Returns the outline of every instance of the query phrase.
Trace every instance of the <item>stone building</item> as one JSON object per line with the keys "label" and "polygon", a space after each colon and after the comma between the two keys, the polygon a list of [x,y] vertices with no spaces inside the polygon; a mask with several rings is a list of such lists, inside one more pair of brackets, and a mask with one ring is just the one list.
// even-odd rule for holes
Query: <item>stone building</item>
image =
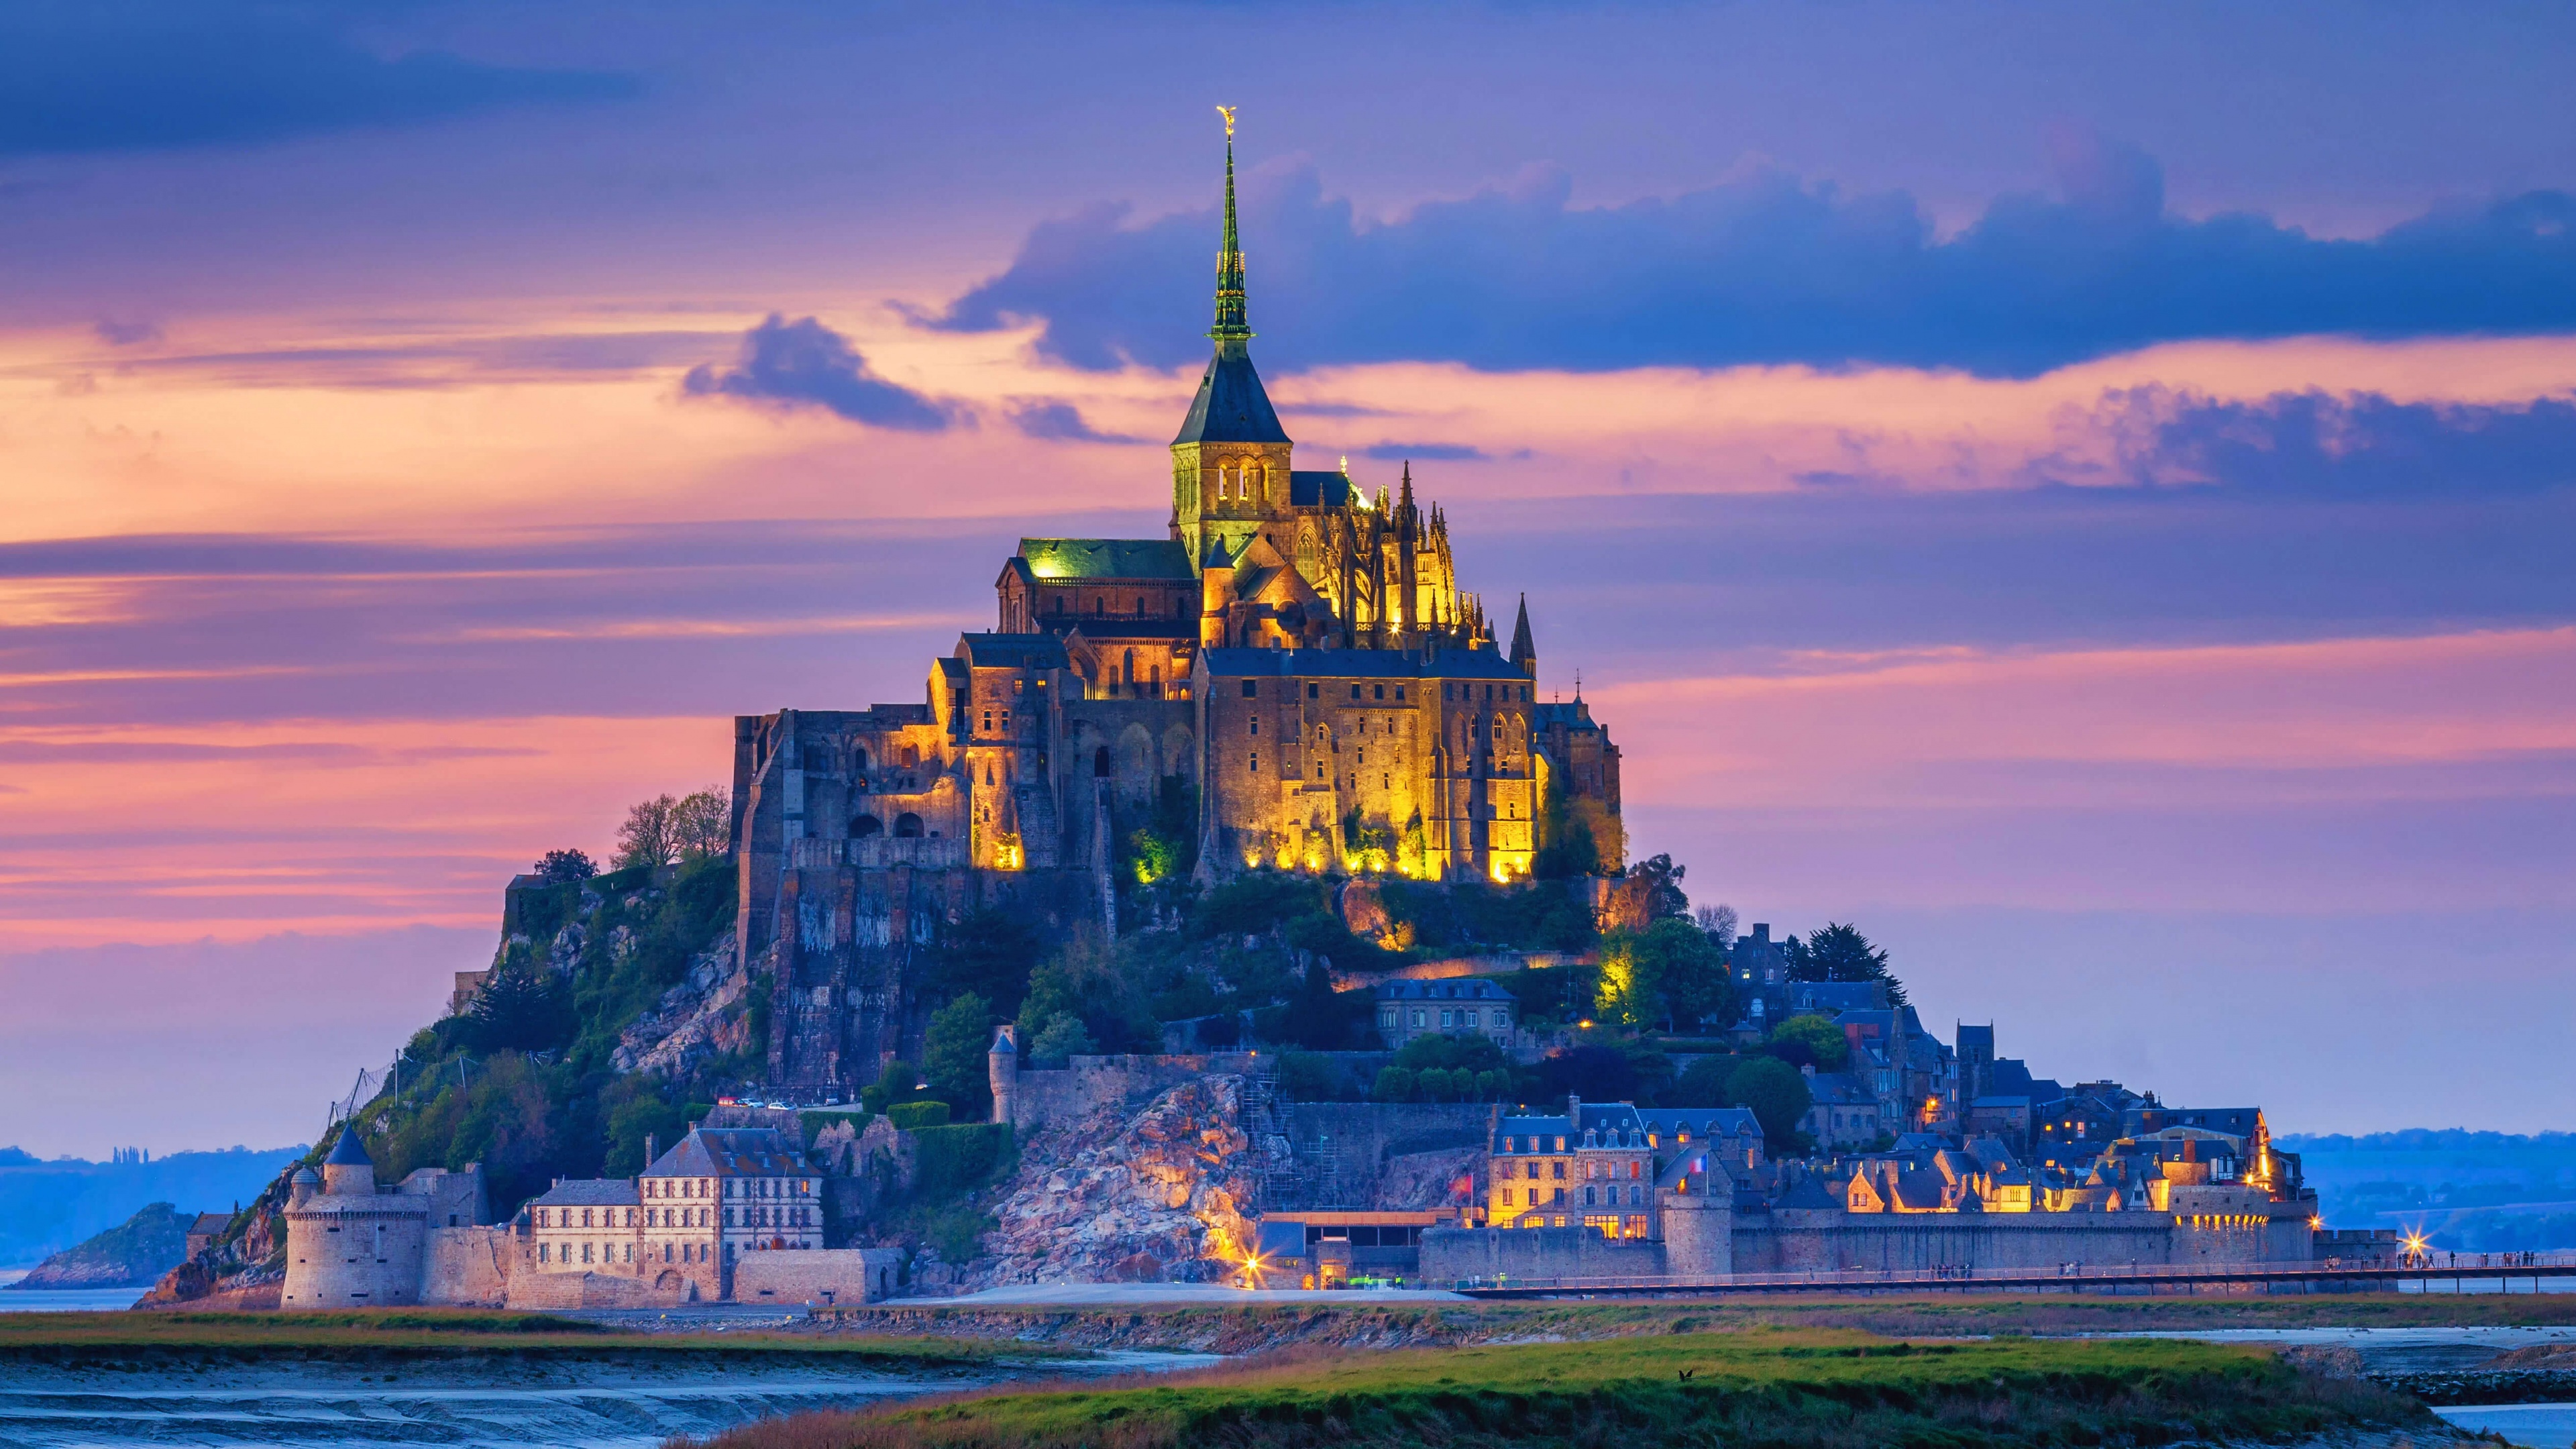
{"label": "stone building", "polygon": [[392,1187],[379,1188],[373,1164],[354,1124],[344,1127],[318,1176],[308,1166],[292,1176],[286,1208],[287,1272],[281,1291],[281,1307],[292,1310],[403,1305],[422,1303],[439,1237],[469,1233],[488,1219],[488,1200],[479,1164],[460,1172],[432,1168],[417,1170]]}
{"label": "stone building", "polygon": [[752,1254],[824,1249],[823,1175],[788,1134],[769,1128],[712,1129],[700,1126],[633,1179],[561,1180],[527,1205],[535,1273],[619,1275],[675,1301],[715,1301],[733,1297],[737,1268]]}
{"label": "stone building", "polygon": [[1508,1050],[1518,1021],[1518,1000],[1491,980],[1470,978],[1449,980],[1397,980],[1382,982],[1373,987],[1378,1032],[1389,1050],[1399,1050],[1415,1037],[1434,1035],[1484,1035]]}
{"label": "stone building", "polygon": [[[733,855],[740,873],[737,950],[773,980],[769,1077],[775,1090],[818,1098],[851,1092],[917,1039],[930,1005],[915,987],[948,929],[982,907],[1007,906],[1061,933],[1089,920],[1115,927],[1117,871],[1143,879],[1159,859],[1189,854],[1206,882],[1252,867],[1510,881],[1526,877],[1550,830],[1582,823],[1606,867],[1621,863],[1619,752],[1586,704],[1550,701],[1525,600],[1505,652],[1477,595],[1464,589],[1445,513],[1418,496],[1409,466],[1372,490],[1346,467],[1305,469],[1252,361],[1229,143],[1212,355],[1169,450],[1168,536],[1154,539],[1023,538],[996,576],[996,629],[966,634],[928,669],[920,702],[739,717],[735,727]],[[1150,856],[1128,847],[1147,828],[1181,836]]]}

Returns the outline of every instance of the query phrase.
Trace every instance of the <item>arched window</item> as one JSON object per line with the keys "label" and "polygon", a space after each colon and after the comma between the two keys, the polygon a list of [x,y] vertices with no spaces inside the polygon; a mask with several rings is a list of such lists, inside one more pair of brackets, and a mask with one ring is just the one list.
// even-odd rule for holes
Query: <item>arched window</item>
{"label": "arched window", "polygon": [[1095,596],[1094,601],[1094,608],[1095,616],[1105,615],[1105,596]]}
{"label": "arched window", "polygon": [[1105,745],[1096,750],[1094,761],[1094,773],[1096,778],[1108,778],[1113,774],[1111,752]]}
{"label": "arched window", "polygon": [[1135,654],[1133,649],[1124,650],[1122,670],[1122,682],[1131,685],[1135,682]]}
{"label": "arched window", "polygon": [[1266,496],[1266,471],[1262,464],[1253,461],[1245,466],[1242,477],[1242,497],[1247,501]]}
{"label": "arched window", "polygon": [[893,834],[898,838],[921,838],[924,833],[923,823],[917,814],[907,812],[898,816]]}
{"label": "arched window", "polygon": [[880,819],[872,814],[861,814],[852,820],[849,831],[850,839],[861,839],[882,835],[884,827]]}
{"label": "arched window", "polygon": [[853,772],[863,776],[869,768],[869,759],[867,751],[863,748],[853,747]]}

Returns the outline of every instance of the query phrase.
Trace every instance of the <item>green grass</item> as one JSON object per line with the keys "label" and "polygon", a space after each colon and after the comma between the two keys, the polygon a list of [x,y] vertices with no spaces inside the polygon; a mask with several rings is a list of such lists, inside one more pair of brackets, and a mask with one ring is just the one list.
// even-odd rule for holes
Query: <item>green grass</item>
{"label": "green grass", "polygon": [[2376,1426],[2439,1427],[2420,1403],[2365,1383],[2306,1376],[2263,1351],[2178,1342],[2065,1342],[2018,1339],[1920,1344],[1846,1332],[1761,1331],[1637,1336],[1603,1341],[1360,1353],[1297,1352],[1193,1375],[991,1391],[867,1412],[802,1415],[752,1424],[706,1441],[710,1449],[1162,1449],[1215,1444],[1252,1449],[1435,1444],[1515,1449],[1562,1445],[1755,1445],[1825,1449],[1980,1449],[1984,1446],[2163,1444],[2223,1438],[2278,1441]]}
{"label": "green grass", "polygon": [[538,1313],[427,1309],[389,1309],[326,1313],[192,1312],[125,1312],[0,1315],[0,1360],[35,1358],[56,1361],[131,1353],[198,1352],[316,1356],[391,1353],[425,1356],[496,1352],[545,1356],[726,1354],[756,1356],[811,1356],[844,1362],[895,1361],[912,1364],[968,1364],[1077,1355],[1072,1351],[936,1336],[751,1332],[622,1332],[579,1320]]}

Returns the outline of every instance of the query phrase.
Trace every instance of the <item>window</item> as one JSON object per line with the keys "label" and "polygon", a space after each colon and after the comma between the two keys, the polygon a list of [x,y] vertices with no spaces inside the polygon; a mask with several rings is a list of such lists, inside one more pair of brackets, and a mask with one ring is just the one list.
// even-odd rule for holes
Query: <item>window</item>
{"label": "window", "polygon": [[1257,737],[1259,730],[1259,723],[1257,714],[1248,717],[1250,735]]}
{"label": "window", "polygon": [[551,1262],[551,1245],[546,1243],[540,1243],[539,1248],[540,1262]]}
{"label": "window", "polygon": [[1248,755],[1248,773],[1257,774],[1259,769],[1259,758],[1257,752]]}
{"label": "window", "polygon": [[1251,679],[1246,679],[1241,682],[1240,688],[1241,696],[1247,698],[1257,697],[1257,682]]}
{"label": "window", "polygon": [[585,1241],[581,1246],[581,1262],[588,1263],[593,1261],[592,1252],[592,1244]]}
{"label": "window", "polygon": [[[1550,1162],[1550,1176],[1555,1179],[1560,1180],[1565,1179],[1567,1164],[1561,1160]],[[1557,1140],[1557,1150],[1564,1151],[1564,1139],[1560,1136]]]}
{"label": "window", "polygon": [[1397,702],[1403,702],[1405,698],[1405,687],[1401,685],[1397,685],[1395,693],[1395,698]]}
{"label": "window", "polygon": [[1307,699],[1312,700],[1318,700],[1320,685],[1310,682],[1307,686]]}
{"label": "window", "polygon": [[1362,687],[1356,683],[1350,685],[1350,698],[1355,701],[1362,699]]}

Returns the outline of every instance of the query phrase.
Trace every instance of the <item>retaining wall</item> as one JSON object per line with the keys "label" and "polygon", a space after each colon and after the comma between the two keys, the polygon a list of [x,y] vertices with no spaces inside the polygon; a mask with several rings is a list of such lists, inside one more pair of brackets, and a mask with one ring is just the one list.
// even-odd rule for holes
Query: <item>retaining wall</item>
{"label": "retaining wall", "polygon": [[897,1292],[904,1254],[895,1249],[833,1249],[829,1250],[775,1250],[750,1253],[737,1259],[733,1272],[733,1298],[738,1303],[854,1304],[881,1301]]}

